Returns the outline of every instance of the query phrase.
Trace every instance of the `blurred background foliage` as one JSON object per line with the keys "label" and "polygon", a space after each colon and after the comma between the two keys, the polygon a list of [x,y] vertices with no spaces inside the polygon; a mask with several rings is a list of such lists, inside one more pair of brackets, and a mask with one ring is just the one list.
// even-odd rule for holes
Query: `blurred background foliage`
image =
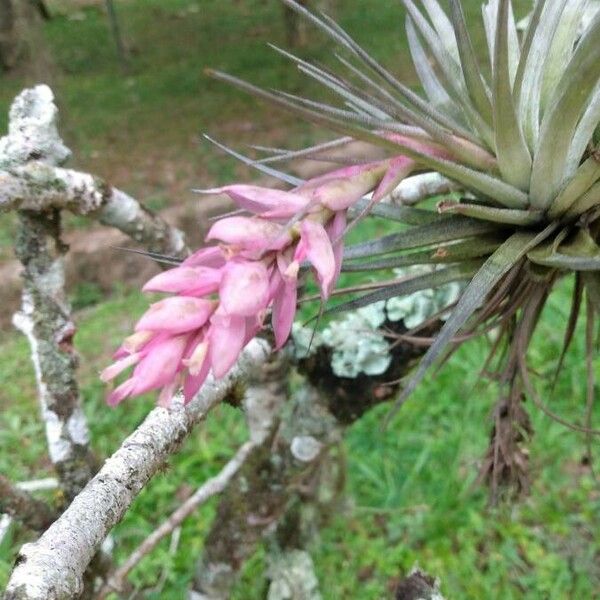
{"label": "blurred background foliage", "polygon": [[[349,475],[346,501],[315,543],[312,551],[325,600],[389,598],[397,580],[416,563],[439,578],[447,598],[533,599],[600,598],[600,493],[582,435],[566,430],[529,405],[535,432],[531,449],[532,494],[518,502],[489,508],[486,491],[476,483],[478,464],[486,448],[497,390],[478,376],[486,340],[478,340],[463,348],[439,374],[420,388],[384,432],[380,426],[387,407],[380,407],[351,428],[345,441]],[[119,61],[102,0],[47,0],[51,18],[42,23],[48,66],[44,78],[54,88],[61,113],[61,132],[75,153],[71,165],[96,173],[159,209],[202,202],[188,190],[255,176],[201,140],[203,131],[243,150],[245,143],[298,147],[327,136],[204,76],[206,66],[222,69],[262,85],[317,95],[321,92],[265,44],[285,45],[288,36],[282,8],[276,0],[124,0],[115,4],[129,58],[126,67]],[[122,281],[109,298],[84,281],[71,287],[79,330],[76,341],[81,356],[80,383],[97,453],[108,456],[153,406],[152,396],[111,410],[103,404],[104,389],[97,375],[148,301]],[[241,416],[226,406],[218,408],[158,477],[152,481],[115,532],[117,559],[125,557],[193,488],[219,469],[245,434]],[[25,340],[7,328],[0,333],[0,471],[17,481],[51,474],[37,409],[34,380]],[[407,54],[402,10],[397,0],[328,0],[327,10],[394,73],[417,85]],[[184,524],[178,552],[172,554],[166,541],[131,576],[146,598],[183,598],[214,511],[213,502]],[[566,319],[569,284],[564,285],[547,308],[530,360],[541,382],[551,379]],[[554,393],[544,398],[557,414],[584,414],[585,387],[583,337],[581,330]],[[260,553],[248,565],[233,597],[243,600],[265,597],[264,558]],[[0,125],[4,131],[9,103],[22,87],[38,79],[19,71],[0,75]],[[331,46],[317,32],[302,32],[300,55],[326,60]],[[20,532],[0,545],[0,588],[5,584],[16,549],[28,536]],[[4,214],[0,221],[0,261],[11,260],[12,220]],[[463,1],[480,48],[484,33],[479,24],[480,1]],[[386,225],[374,219],[352,233],[357,238],[382,232]],[[68,230],[87,227],[82,219],[69,219]],[[518,15],[526,13],[528,2],[515,2]]]}

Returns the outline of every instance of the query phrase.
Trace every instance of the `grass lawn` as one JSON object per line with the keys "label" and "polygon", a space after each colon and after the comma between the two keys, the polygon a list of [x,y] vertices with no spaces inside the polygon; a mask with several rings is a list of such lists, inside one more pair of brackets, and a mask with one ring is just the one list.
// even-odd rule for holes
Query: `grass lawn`
{"label": "grass lawn", "polygon": [[[536,433],[531,448],[532,494],[518,503],[489,509],[485,491],[475,484],[478,463],[485,450],[497,391],[478,377],[486,342],[474,341],[462,349],[436,378],[425,382],[384,432],[379,429],[387,406],[375,410],[350,429],[346,441],[349,464],[348,502],[314,544],[313,555],[325,599],[355,598],[365,600],[389,597],[393,583],[416,563],[439,577],[448,599],[533,599],[600,598],[600,492],[591,470],[582,465],[586,441],[528,406]],[[238,147],[252,142],[297,146],[318,135],[306,127],[203,77],[205,66],[221,68],[261,84],[298,91],[303,81],[286,62],[265,47],[266,40],[284,43],[280,8],[274,0],[128,0],[117,4],[124,31],[133,51],[131,68],[124,74],[117,63],[101,3],[66,1],[49,2],[58,12],[45,28],[60,75],[52,77],[63,119],[62,131],[75,152],[74,162],[159,205],[195,201],[187,189],[248,175],[245,170],[200,141],[205,130]],[[97,374],[147,303],[138,293],[124,292],[77,313],[82,393],[97,453],[108,457],[153,406],[153,397],[129,402],[115,410],[106,408]],[[178,504],[183,493],[217,472],[246,434],[239,413],[221,406],[191,437],[166,470],[149,484],[115,532],[117,560],[122,559]],[[0,471],[17,481],[51,474],[37,411],[34,382],[25,340],[15,333],[1,332],[0,343]],[[581,326],[563,376],[552,397],[544,383],[551,378],[567,316],[567,285],[553,297],[530,355],[544,399],[564,418],[581,423],[584,411],[585,381]],[[132,579],[149,598],[181,599],[214,513],[214,501],[184,523],[178,553],[170,555],[167,540],[133,572]],[[337,0],[335,14],[378,57],[410,81],[415,81],[407,64],[401,12],[397,0]],[[238,600],[264,598],[264,557],[259,553],[246,567],[233,597]],[[17,548],[28,536],[20,532],[0,546],[0,590],[5,583]],[[7,106],[24,81],[6,78],[0,91],[0,123],[4,129]],[[320,35],[312,34],[303,56],[324,57],[330,48]],[[12,222],[4,215],[0,224],[0,257],[8,255]],[[465,2],[470,18],[477,16],[480,1]],[[353,235],[371,234],[376,226],[372,224]]]}

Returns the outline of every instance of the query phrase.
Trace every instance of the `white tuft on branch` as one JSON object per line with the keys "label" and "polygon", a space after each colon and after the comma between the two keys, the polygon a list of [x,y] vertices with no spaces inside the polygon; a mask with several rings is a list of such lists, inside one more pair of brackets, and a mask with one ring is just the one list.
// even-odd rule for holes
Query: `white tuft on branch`
{"label": "white tuft on branch", "polygon": [[407,178],[402,181],[395,190],[381,200],[381,202],[402,205],[411,205],[433,196],[444,194],[460,189],[459,185],[436,172],[416,175]]}
{"label": "white tuft on branch", "polygon": [[83,590],[83,576],[85,569],[112,527],[119,522],[141,489],[162,466],[172,453],[176,451],[195,425],[205,417],[208,412],[228,394],[241,375],[246,376],[265,361],[270,351],[268,344],[261,340],[253,340],[247,347],[237,364],[227,376],[218,382],[210,377],[202,390],[186,408],[178,401],[171,409],[155,408],[133,434],[129,436],[55,523],[35,542],[22,547],[6,591],[5,600],[64,600],[77,597]]}

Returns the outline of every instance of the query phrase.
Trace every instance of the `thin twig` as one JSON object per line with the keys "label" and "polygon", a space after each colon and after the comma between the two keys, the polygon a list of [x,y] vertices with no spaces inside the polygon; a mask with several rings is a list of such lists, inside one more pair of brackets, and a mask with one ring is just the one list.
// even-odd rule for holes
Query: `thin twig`
{"label": "thin twig", "polygon": [[201,505],[214,496],[221,493],[246,460],[255,446],[254,442],[245,442],[232,458],[217,475],[208,480],[177,509],[134,550],[128,558],[110,577],[98,594],[97,600],[103,600],[112,592],[122,592],[124,581],[131,570],[147,555],[155,548],[162,539],[169,535],[189,516]]}

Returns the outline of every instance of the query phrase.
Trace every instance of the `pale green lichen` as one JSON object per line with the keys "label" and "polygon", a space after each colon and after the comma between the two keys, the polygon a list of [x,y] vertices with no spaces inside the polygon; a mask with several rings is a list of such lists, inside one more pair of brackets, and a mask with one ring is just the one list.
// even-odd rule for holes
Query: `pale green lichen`
{"label": "pale green lichen", "polygon": [[[305,357],[318,346],[325,345],[332,349],[331,367],[336,376],[354,378],[360,374],[371,375],[382,375],[388,368],[391,362],[390,343],[380,328],[386,320],[397,322],[403,320],[406,327],[410,329],[419,325],[430,317],[457,300],[462,289],[462,285],[458,283],[450,283],[431,290],[425,290],[368,305],[346,315],[341,319],[334,321],[319,334],[309,328],[295,325],[293,331],[295,350],[297,357]],[[395,271],[399,277],[422,272],[436,268],[419,266]]]}
{"label": "pale green lichen", "polygon": [[[393,298],[387,301],[386,306],[387,316],[390,321],[404,320],[405,326],[410,329],[416,327],[445,307],[457,301],[463,287],[461,283],[453,282],[434,289],[422,290],[409,295]],[[405,269],[395,271],[400,276],[411,274],[422,273],[425,269],[422,265]]]}

